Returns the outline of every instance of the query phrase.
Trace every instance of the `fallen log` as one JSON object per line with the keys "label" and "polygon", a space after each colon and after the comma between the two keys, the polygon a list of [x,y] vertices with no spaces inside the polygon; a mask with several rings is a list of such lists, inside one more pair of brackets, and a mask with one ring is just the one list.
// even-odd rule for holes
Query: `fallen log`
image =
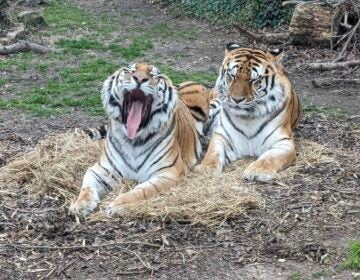
{"label": "fallen log", "polygon": [[20,41],[14,44],[8,46],[4,46],[0,47],[0,55],[7,55],[19,52],[27,52],[32,51],[43,54],[54,50],[37,44],[22,40],[20,40]]}
{"label": "fallen log", "polygon": [[240,32],[239,33],[244,35],[250,38],[260,42],[273,44],[278,43],[283,43],[289,40],[289,32],[271,33],[257,33],[247,30],[243,28],[238,25],[233,25],[235,29],[236,29]]}
{"label": "fallen log", "polygon": [[307,64],[306,68],[308,69],[315,70],[327,71],[337,69],[345,69],[349,67],[352,67],[360,65],[360,60],[352,60],[344,62],[340,62],[330,63],[332,62],[324,63],[311,63]]}
{"label": "fallen log", "polygon": [[290,1],[286,1],[282,2],[282,6],[284,7],[285,6],[292,5],[296,5],[304,3],[304,1],[299,1],[293,0],[295,1],[288,0]]}
{"label": "fallen log", "polygon": [[317,88],[323,87],[334,86],[338,86],[342,84],[349,84],[356,85],[360,85],[360,79],[340,79],[328,78],[324,78],[322,79],[316,79],[312,80],[312,84]]}
{"label": "fallen log", "polygon": [[323,46],[329,46],[332,38],[332,31],[333,15],[335,14],[335,10],[333,7],[322,4],[324,3],[308,2],[304,2],[306,3],[301,3],[296,6],[289,26],[289,30],[291,39],[294,44],[314,46],[322,45]]}

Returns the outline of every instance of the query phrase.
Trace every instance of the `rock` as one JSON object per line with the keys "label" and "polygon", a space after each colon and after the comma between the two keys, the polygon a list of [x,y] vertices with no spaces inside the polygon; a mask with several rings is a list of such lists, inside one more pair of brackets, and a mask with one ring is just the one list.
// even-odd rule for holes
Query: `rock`
{"label": "rock", "polygon": [[20,13],[19,12],[18,19],[27,27],[41,27],[46,25],[44,17],[40,14],[34,11],[25,11]]}
{"label": "rock", "polygon": [[6,33],[6,36],[2,38],[0,38],[0,45],[7,45],[19,39],[23,39],[25,37],[26,31],[23,24],[19,23],[21,24],[15,24],[9,28]]}

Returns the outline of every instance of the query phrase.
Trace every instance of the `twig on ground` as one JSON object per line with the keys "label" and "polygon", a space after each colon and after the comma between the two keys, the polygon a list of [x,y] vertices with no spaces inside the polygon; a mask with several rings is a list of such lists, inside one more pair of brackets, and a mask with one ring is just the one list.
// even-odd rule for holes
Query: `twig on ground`
{"label": "twig on ground", "polygon": [[320,87],[329,86],[338,86],[345,83],[347,84],[351,84],[355,85],[360,84],[360,79],[340,79],[328,78],[325,78],[321,79],[316,79],[312,80],[313,85],[318,88]]}
{"label": "twig on ground", "polygon": [[340,62],[344,60],[346,57],[347,56],[339,56],[333,60],[332,63]]}
{"label": "twig on ground", "polygon": [[16,208],[11,207],[4,205],[1,206],[5,208],[6,209],[11,210],[24,213],[31,213],[35,214],[44,213],[51,211],[57,211],[56,209],[50,208],[39,210],[28,210]]}
{"label": "twig on ground", "polygon": [[349,67],[353,67],[359,65],[360,65],[360,60],[352,60],[344,62],[329,63],[331,62],[325,63],[313,63],[307,64],[306,68],[313,70],[317,70],[326,71],[336,69],[344,69]]}
{"label": "twig on ground", "polygon": [[60,274],[65,272],[68,268],[76,262],[76,260],[71,261],[69,264],[68,264],[60,269],[57,273],[57,274],[55,275],[60,276]]}
{"label": "twig on ground", "polygon": [[237,29],[241,35],[242,34],[243,34],[257,41],[258,41],[266,43],[283,43],[289,40],[290,36],[289,32],[273,33],[255,33],[251,31],[247,30],[243,28],[238,25],[233,25],[235,29]]}
{"label": "twig on ground", "polygon": [[180,248],[172,249],[167,249],[161,251],[163,252],[174,252],[188,250],[199,250],[210,249],[218,247],[224,245],[224,243],[218,243],[213,245],[197,246],[192,246]]}
{"label": "twig on ground", "polygon": [[142,242],[131,241],[127,242],[119,242],[102,244],[94,245],[88,245],[82,246],[84,245],[66,246],[58,246],[42,245],[38,245],[20,244],[22,243],[16,244],[8,244],[0,245],[0,247],[3,246],[8,246],[21,249],[38,249],[59,250],[68,250],[87,249],[98,248],[115,246],[120,245],[142,245],[152,247],[159,248],[162,246],[161,245],[150,243]]}
{"label": "twig on ground", "polygon": [[120,246],[116,246],[116,248],[117,248],[124,251],[134,255],[142,264],[145,268],[152,271],[156,271],[158,269],[153,268],[150,264],[147,263],[135,252],[126,248]]}
{"label": "twig on ground", "polygon": [[39,280],[41,280],[45,279],[49,277],[54,273],[57,268],[56,264],[55,267],[51,270],[45,275],[40,278]]}
{"label": "twig on ground", "polygon": [[7,46],[0,47],[0,55],[7,55],[19,52],[25,52],[32,51],[43,54],[47,53],[51,51],[55,51],[55,50],[39,45],[35,43],[27,42],[29,41],[20,40],[20,41],[14,44]]}

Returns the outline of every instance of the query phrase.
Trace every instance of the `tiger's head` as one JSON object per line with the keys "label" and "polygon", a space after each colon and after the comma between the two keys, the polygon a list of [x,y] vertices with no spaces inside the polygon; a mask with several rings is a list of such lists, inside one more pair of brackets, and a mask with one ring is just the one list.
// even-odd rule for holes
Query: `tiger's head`
{"label": "tiger's head", "polygon": [[119,121],[122,125],[122,129],[129,139],[133,139],[138,136],[144,135],[158,131],[162,126],[168,123],[176,105],[177,99],[177,93],[170,79],[166,76],[161,74],[159,70],[154,66],[143,63],[134,63],[129,66],[121,68],[108,78],[104,83],[102,91],[102,95],[103,105],[108,116],[112,119]]}
{"label": "tiger's head", "polygon": [[268,113],[279,106],[284,99],[283,82],[287,83],[288,81],[278,60],[281,51],[269,51],[258,49],[244,48],[235,43],[229,43],[226,48],[224,60],[220,69],[218,78],[215,86],[220,98],[223,100],[223,105],[237,110],[237,113],[244,116],[255,117]]}

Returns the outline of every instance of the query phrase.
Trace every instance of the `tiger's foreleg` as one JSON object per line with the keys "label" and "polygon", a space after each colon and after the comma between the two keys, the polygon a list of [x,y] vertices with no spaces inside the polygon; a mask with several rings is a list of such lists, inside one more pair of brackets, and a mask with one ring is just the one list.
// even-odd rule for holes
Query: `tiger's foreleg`
{"label": "tiger's foreleg", "polygon": [[249,166],[244,172],[244,178],[251,181],[255,180],[265,182],[270,180],[274,177],[276,173],[288,167],[293,163],[296,158],[296,154],[294,142],[291,138],[287,138],[279,141],[272,145],[270,149],[263,153],[256,161],[252,162]]}
{"label": "tiger's foreleg", "polygon": [[214,133],[213,137],[212,137],[207,151],[203,160],[201,164],[195,167],[195,172],[202,173],[208,173],[216,175],[221,173],[222,169],[225,164],[226,151],[227,141],[224,136],[218,133]]}
{"label": "tiger's foreleg", "polygon": [[70,209],[71,212],[78,215],[85,216],[94,210],[97,206],[100,200],[101,196],[110,191],[118,181],[113,174],[109,174],[108,172],[103,169],[99,163],[97,163],[92,167],[88,169],[84,177],[82,186],[78,198],[71,204]]}
{"label": "tiger's foreleg", "polygon": [[107,213],[109,216],[116,215],[123,215],[126,211],[126,205],[129,204],[135,203],[142,200],[146,200],[160,194],[169,191],[173,187],[183,178],[184,174],[179,168],[173,167],[174,168],[169,168],[164,172],[154,174],[150,179],[138,185],[133,189],[127,192],[120,195],[113,201],[109,205],[107,209]]}

